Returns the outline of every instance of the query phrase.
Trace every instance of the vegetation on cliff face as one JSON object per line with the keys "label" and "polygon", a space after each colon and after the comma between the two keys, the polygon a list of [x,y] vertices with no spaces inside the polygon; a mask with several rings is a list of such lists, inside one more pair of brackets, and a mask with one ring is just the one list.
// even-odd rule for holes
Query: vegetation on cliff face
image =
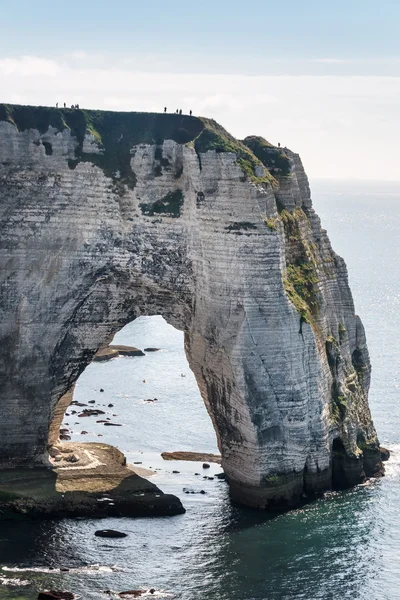
{"label": "vegetation on cliff face", "polygon": [[195,139],[194,146],[197,153],[202,153],[211,150],[218,152],[231,152],[237,154],[237,161],[244,173],[244,177],[256,183],[270,183],[276,188],[277,182],[268,170],[264,170],[264,175],[261,177],[256,175],[255,170],[258,167],[263,167],[261,160],[244,144],[233,137],[222,127],[212,119],[200,118],[204,125],[202,133]]}
{"label": "vegetation on cliff face", "polygon": [[[137,144],[162,144],[164,140],[169,139],[184,144],[196,138],[204,128],[204,124],[199,118],[170,114],[100,111],[76,109],[60,109],[56,108],[9,105],[0,104],[0,121],[6,121],[16,125],[19,131],[36,128],[43,135],[51,126],[60,132],[68,128],[79,144],[75,150],[76,160],[70,160],[70,167],[74,168],[79,162],[85,161],[93,163],[103,169],[106,175],[133,188],[136,181],[130,165],[131,149]],[[102,153],[82,153],[85,134],[92,134]]]}
{"label": "vegetation on cliff face", "polygon": [[[282,177],[290,173],[290,161],[281,149],[274,147],[262,137],[249,136],[242,142],[237,140],[214,120],[173,114],[101,111],[78,109],[24,106],[0,104],[0,120],[14,124],[19,130],[36,129],[43,135],[52,127],[57,131],[69,130],[76,139],[75,158],[69,160],[70,169],[75,168],[79,162],[90,162],[102,168],[105,174],[112,179],[117,186],[125,185],[133,189],[137,178],[131,168],[132,147],[142,144],[157,144],[156,157],[160,162],[158,167],[161,172],[162,155],[160,145],[168,138],[182,144],[191,144],[199,155],[210,150],[236,153],[238,163],[244,174],[243,178],[258,183],[271,183],[275,188],[278,184],[271,171]],[[317,276],[313,249],[302,234],[301,227],[307,218],[302,209],[297,209],[292,213],[282,209],[279,216],[284,227],[287,244],[287,273],[284,282],[286,292],[304,320],[310,322],[317,305],[316,292]],[[181,192],[177,191],[150,205],[141,205],[142,213],[150,216],[160,214],[179,217],[183,199]],[[83,152],[85,135],[91,135],[100,152]],[[278,219],[265,217],[265,225],[275,231]],[[52,154],[51,143],[44,141],[46,154]],[[154,172],[156,176],[163,173]]]}
{"label": "vegetation on cliff face", "polygon": [[286,176],[290,174],[291,170],[290,160],[284,152],[283,149],[275,147],[262,137],[258,136],[248,136],[243,140],[243,144],[248,147],[251,151],[262,163],[272,175],[282,176]]}
{"label": "vegetation on cliff face", "polygon": [[286,242],[286,277],[284,280],[285,291],[301,316],[303,321],[310,322],[318,307],[317,288],[318,280],[317,267],[316,248],[314,244],[308,242],[302,228],[309,226],[306,214],[302,209],[298,208],[292,213],[286,210],[280,211],[280,219],[284,227]]}
{"label": "vegetation on cliff face", "polygon": [[[237,161],[244,173],[244,178],[257,183],[270,183],[276,187],[278,183],[265,167],[262,177],[255,174],[256,167],[264,167],[262,161],[244,144],[233,137],[212,119],[174,114],[100,111],[80,109],[24,106],[0,104],[0,120],[15,124],[19,131],[36,128],[42,135],[51,127],[58,131],[69,130],[78,142],[75,152],[75,159],[69,160],[69,165],[73,170],[79,162],[90,162],[102,168],[107,176],[111,177],[116,183],[125,184],[131,188],[135,187],[136,179],[130,167],[131,149],[137,144],[152,144],[161,145],[163,141],[169,139],[181,144],[191,144],[199,154],[212,150],[219,152],[234,152],[237,156]],[[101,153],[83,153],[83,143],[86,134],[92,135]],[[51,147],[47,143],[46,152],[51,153]]]}

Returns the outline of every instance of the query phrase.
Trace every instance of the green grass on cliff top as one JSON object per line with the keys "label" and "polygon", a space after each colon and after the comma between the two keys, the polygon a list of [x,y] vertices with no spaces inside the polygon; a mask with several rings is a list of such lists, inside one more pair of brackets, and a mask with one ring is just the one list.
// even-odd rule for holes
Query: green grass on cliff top
{"label": "green grass on cliff top", "polygon": [[[184,115],[157,113],[119,112],[107,111],[0,104],[0,121],[6,121],[15,125],[19,130],[36,129],[43,135],[51,126],[60,132],[67,129],[76,137],[78,144],[76,151],[77,161],[70,161],[70,167],[74,168],[79,161],[90,161],[102,168],[107,175],[113,178],[118,171],[122,182],[134,187],[135,179],[130,167],[130,150],[137,144],[162,144],[163,140],[170,139],[181,144],[193,143],[195,150],[199,155],[209,150],[220,152],[232,152],[236,154],[238,163],[242,169],[245,177],[259,183],[269,182],[276,186],[275,178],[266,169],[264,177],[255,177],[254,168],[263,164],[268,169],[263,160],[244,143],[237,140],[212,119]],[[86,133],[91,133],[102,150],[102,154],[82,154],[83,141]]]}
{"label": "green grass on cliff top", "polygon": [[278,148],[269,143],[267,140],[259,136],[248,136],[243,140],[243,144],[247,146],[252,152],[263,164],[271,173],[281,176],[289,176],[291,169],[291,167],[289,159],[282,148]]}

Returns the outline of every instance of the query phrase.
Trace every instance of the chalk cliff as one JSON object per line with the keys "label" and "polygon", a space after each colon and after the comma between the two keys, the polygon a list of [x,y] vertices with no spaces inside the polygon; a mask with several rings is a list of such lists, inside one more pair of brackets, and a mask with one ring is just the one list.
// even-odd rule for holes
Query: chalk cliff
{"label": "chalk cliff", "polygon": [[160,314],[185,333],[185,351],[216,430],[223,463],[234,500],[253,506],[293,505],[304,497],[333,487],[348,487],[382,471],[378,443],[367,402],[370,366],[363,326],[355,313],[344,260],[335,254],[312,206],[307,178],[298,155],[253,136],[239,143],[213,121],[186,116],[54,109],[0,105],[0,276],[0,466],[46,464],[49,429],[58,404],[100,347],[105,345],[122,326],[140,315]]}

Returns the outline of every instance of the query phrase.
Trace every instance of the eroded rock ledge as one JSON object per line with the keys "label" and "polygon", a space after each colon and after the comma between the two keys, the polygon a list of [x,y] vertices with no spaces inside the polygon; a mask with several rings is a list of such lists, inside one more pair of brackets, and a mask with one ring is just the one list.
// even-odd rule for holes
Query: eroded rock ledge
{"label": "eroded rock ledge", "polygon": [[334,486],[352,485],[382,471],[378,442],[368,406],[370,364],[363,326],[355,313],[344,261],[335,254],[312,206],[307,178],[298,155],[253,135],[240,143],[211,120],[183,116],[140,113],[119,113],[0,105],[0,242],[1,288],[0,315],[0,462],[5,468],[46,463],[50,422],[62,414],[73,384],[100,347],[105,347],[120,328],[141,314],[160,314],[185,333],[185,349],[216,430],[224,468],[235,500],[254,506],[292,505],[304,498]]}
{"label": "eroded rock ledge", "polygon": [[144,469],[137,470],[133,467],[127,466],[125,456],[114,447],[105,444],[89,443],[83,444],[70,442],[59,444],[51,449],[52,468],[10,469],[0,471],[0,517],[4,519],[22,515],[31,517],[56,518],[86,516],[102,518],[108,516],[117,517],[170,516],[185,513],[179,498],[164,493],[157,487],[139,474]]}

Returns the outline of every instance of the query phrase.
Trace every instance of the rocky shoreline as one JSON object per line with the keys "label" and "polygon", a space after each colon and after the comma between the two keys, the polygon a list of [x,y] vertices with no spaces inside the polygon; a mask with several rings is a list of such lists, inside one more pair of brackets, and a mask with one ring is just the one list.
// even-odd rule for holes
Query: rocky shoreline
{"label": "rocky shoreline", "polygon": [[132,466],[127,465],[125,457],[119,450],[106,444],[90,443],[61,443],[52,448],[51,468],[9,469],[0,471],[0,519],[7,519],[25,516],[38,518],[92,517],[90,518],[117,517],[173,516],[186,512],[177,496],[164,493],[155,485],[137,474]]}

